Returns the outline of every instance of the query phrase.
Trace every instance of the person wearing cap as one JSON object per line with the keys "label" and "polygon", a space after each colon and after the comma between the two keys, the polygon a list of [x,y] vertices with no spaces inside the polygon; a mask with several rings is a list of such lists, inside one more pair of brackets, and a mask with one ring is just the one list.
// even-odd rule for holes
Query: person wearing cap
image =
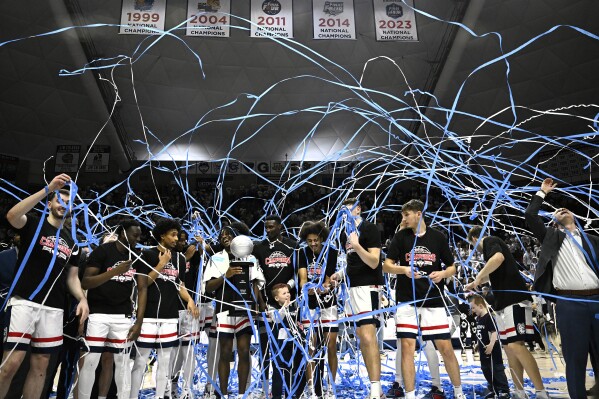
{"label": "person wearing cap", "polygon": [[573,213],[565,208],[557,209],[553,214],[553,225],[548,227],[539,213],[545,198],[557,185],[551,178],[546,178],[542,183],[540,190],[535,194],[525,212],[525,219],[530,230],[542,244],[538,259],[533,288],[538,294],[551,294],[547,299],[556,301],[556,316],[557,326],[561,336],[562,348],[566,367],[566,378],[569,395],[572,399],[586,398],[585,379],[590,346],[599,347],[599,237],[588,234],[580,229]]}

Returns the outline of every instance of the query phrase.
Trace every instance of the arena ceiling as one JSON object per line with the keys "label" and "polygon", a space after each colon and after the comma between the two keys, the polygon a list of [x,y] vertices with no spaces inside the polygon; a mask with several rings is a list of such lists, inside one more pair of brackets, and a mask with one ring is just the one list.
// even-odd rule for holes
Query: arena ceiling
{"label": "arena ceiling", "polygon": [[[518,140],[518,133],[498,136],[505,130],[460,113],[489,118],[510,106],[510,89],[519,123],[537,114],[529,109],[544,111],[582,104],[599,104],[599,41],[568,27],[560,27],[509,56],[509,75],[505,62],[496,62],[473,74],[478,66],[510,52],[553,27],[569,24],[599,35],[599,2],[586,0],[464,0],[448,1],[416,0],[415,7],[440,19],[417,15],[419,42],[376,42],[371,0],[355,0],[358,40],[312,40],[311,1],[294,0],[295,41],[328,59],[319,59],[322,67],[272,40],[250,38],[246,30],[233,29],[230,38],[196,38],[174,33],[189,45],[165,36],[130,66],[125,63],[111,72],[120,98],[117,122],[109,120],[111,86],[89,73],[59,77],[60,70],[76,70],[95,57],[132,56],[144,37],[117,34],[121,2],[110,1],[55,0],[0,2],[0,130],[4,144],[1,153],[39,162],[55,154],[56,144],[112,144],[116,156],[127,146],[137,159],[148,159],[148,148],[161,159],[217,159],[229,156],[244,160],[326,159],[347,147],[349,157],[361,157],[360,148],[394,144],[387,131],[372,122],[356,134],[365,116],[351,111],[340,111],[327,116],[314,128],[323,115],[298,111],[340,102],[384,115],[400,106],[398,101],[376,93],[370,97],[376,105],[365,103],[346,87],[324,82],[321,78],[352,84],[363,74],[361,86],[391,94],[411,105],[451,108],[464,82],[449,129],[461,137],[476,135],[470,145]],[[523,126],[532,133],[557,136],[588,132],[598,109],[594,107],[572,107],[563,114],[530,119]],[[432,138],[442,135],[442,130],[420,125],[413,111],[392,114],[405,129]],[[167,29],[185,21],[187,0],[167,0]],[[256,117],[242,123],[223,120],[245,116],[251,108],[253,113],[290,113],[261,128],[270,117]],[[103,24],[113,25],[79,29],[7,43],[12,40],[42,34],[72,25]],[[232,14],[249,17],[248,1],[232,0]],[[422,109],[427,118],[445,126],[447,112]],[[515,120],[510,109],[493,118],[509,125]],[[437,100],[416,93],[414,97],[404,94],[409,88],[432,92]],[[480,38],[443,21],[464,22]],[[514,155],[531,150],[527,145],[501,149]],[[254,108],[251,95],[260,95],[269,89]],[[127,157],[116,157],[122,169],[127,169]],[[215,121],[193,130],[200,119]],[[166,153],[158,153],[172,140],[176,140]],[[203,70],[191,50],[200,56]],[[395,152],[404,145],[386,148]],[[402,136],[401,129],[391,132]],[[233,151],[230,147],[236,131]]]}

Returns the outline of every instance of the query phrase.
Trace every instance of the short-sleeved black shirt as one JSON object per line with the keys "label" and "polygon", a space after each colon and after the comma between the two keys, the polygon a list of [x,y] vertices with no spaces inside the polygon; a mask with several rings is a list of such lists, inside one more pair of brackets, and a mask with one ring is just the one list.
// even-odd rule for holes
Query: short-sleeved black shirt
{"label": "short-sleeved black shirt", "polygon": [[[13,291],[13,294],[41,305],[48,294],[47,299],[43,305],[54,308],[63,309],[66,301],[68,267],[72,265],[78,265],[79,259],[79,250],[75,245],[70,229],[63,227],[58,235],[58,229],[53,226],[44,218],[39,234],[35,236],[40,221],[39,217],[28,216],[25,226],[20,230],[21,242],[17,265],[15,269],[15,276],[27,253],[31,243],[34,241],[33,248]],[[55,247],[58,241],[55,260],[54,255]],[[42,284],[38,292],[33,295],[40,285]]]}
{"label": "short-sleeved black shirt", "polygon": [[[263,295],[267,298],[267,303],[273,306],[276,302],[271,294],[272,287],[277,284],[282,283],[286,283],[295,278],[296,270],[296,262],[295,258],[296,254],[297,242],[283,236],[282,241],[278,240],[271,244],[268,240],[264,240],[259,243],[254,245],[253,254],[256,258],[264,275],[265,283]],[[291,296],[291,300],[296,299],[297,291],[294,287],[290,292]]]}
{"label": "short-sleeved black shirt", "polygon": [[[298,255],[298,269],[307,269],[307,282],[316,284],[325,282],[323,275],[329,277],[335,273],[337,264],[337,251],[329,248],[324,248],[322,255],[316,253],[309,247],[299,248]],[[320,295],[320,302],[316,295],[309,295],[308,300],[309,309],[315,309],[319,307],[324,308],[333,307],[336,303],[336,297],[332,291],[328,293]]]}
{"label": "short-sleeved black shirt", "polygon": [[[442,232],[428,226],[423,236],[416,236],[412,229],[405,229],[396,233],[391,242],[388,249],[387,258],[391,259],[401,266],[413,266],[415,270],[424,272],[428,275],[435,271],[442,271],[446,267],[455,264],[446,236]],[[425,277],[418,279],[414,279],[415,295],[411,278],[405,275],[397,275],[396,298],[398,303],[426,299],[421,306],[428,307],[444,307],[442,296],[444,291],[445,282],[443,278],[439,284],[434,284],[429,278]]]}
{"label": "short-sleeved black shirt", "polygon": [[[372,268],[363,261],[355,251],[344,233],[341,237],[341,242],[344,247],[346,252],[347,270],[347,276],[350,287],[354,287],[376,285],[384,284],[384,280],[382,272],[382,264],[379,263],[376,269]],[[363,219],[357,229],[359,236],[359,242],[362,247],[367,250],[370,248],[382,248],[381,235],[375,225]]]}
{"label": "short-sleeved black shirt", "polygon": [[504,241],[497,237],[488,236],[483,239],[483,257],[486,263],[495,253],[502,253],[504,257],[503,263],[493,272],[489,275],[494,297],[494,309],[498,311],[517,303],[528,300],[533,300],[530,294],[522,292],[512,292],[515,291],[528,291],[525,280],[519,271],[517,263],[507,245]]}
{"label": "short-sleeved black shirt", "polygon": [[[110,280],[99,286],[88,290],[87,298],[90,310],[90,313],[123,314],[132,315],[132,303],[131,298],[136,270],[131,268],[126,273],[112,277]],[[99,246],[90,253],[87,262],[86,267],[94,267],[99,269],[98,275],[110,270],[129,259],[129,253],[121,253],[118,249],[116,242],[110,242]]]}
{"label": "short-sleeved black shirt", "polygon": [[[179,286],[185,278],[185,271],[186,265],[185,258],[182,254],[172,251],[172,256],[170,260],[161,271],[154,282],[148,286],[146,310],[143,318],[162,318],[167,319],[178,318],[179,302]],[[154,268],[159,264],[159,250],[155,247],[143,250],[141,258],[144,262],[139,261],[134,263],[138,273],[147,275],[153,270],[144,263],[145,262]]]}
{"label": "short-sleeved black shirt", "polygon": [[[487,314],[481,317],[477,317],[477,330],[476,332],[477,340],[484,345],[479,345],[479,351],[481,357],[489,357],[485,353],[485,348],[490,342],[490,337],[493,332],[497,332],[497,328],[494,320],[488,312]],[[491,353],[494,362],[502,362],[502,358],[500,346],[499,341],[499,335]]]}

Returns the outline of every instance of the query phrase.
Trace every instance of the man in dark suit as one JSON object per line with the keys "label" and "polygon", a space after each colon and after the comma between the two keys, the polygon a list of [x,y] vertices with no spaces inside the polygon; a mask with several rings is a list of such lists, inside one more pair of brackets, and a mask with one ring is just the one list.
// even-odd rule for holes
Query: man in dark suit
{"label": "man in dark suit", "polygon": [[586,398],[585,380],[590,343],[599,348],[599,237],[587,234],[578,228],[574,215],[565,208],[557,209],[553,215],[554,227],[546,227],[538,213],[546,195],[557,186],[552,179],[548,178],[543,181],[540,189],[533,198],[525,213],[526,221],[530,229],[542,244],[535,276],[534,288],[536,292],[558,295],[556,307],[557,325],[561,335],[563,354],[566,365],[566,376],[569,395],[572,399]]}

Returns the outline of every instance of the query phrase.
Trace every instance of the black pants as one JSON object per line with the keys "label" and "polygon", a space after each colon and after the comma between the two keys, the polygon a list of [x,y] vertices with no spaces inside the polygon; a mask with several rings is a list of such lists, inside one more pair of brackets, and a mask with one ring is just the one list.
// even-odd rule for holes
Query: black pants
{"label": "black pants", "polygon": [[501,359],[493,359],[493,357],[487,355],[481,351],[480,355],[481,369],[488,383],[488,387],[489,391],[493,392],[497,395],[500,393],[509,393],[509,386],[506,374],[505,373],[505,368]]}
{"label": "black pants", "polygon": [[566,367],[566,377],[569,397],[573,399],[587,399],[585,384],[587,363],[591,346],[599,349],[599,318],[595,315],[599,314],[599,302],[581,302],[588,300],[599,301],[599,295],[583,297],[577,296],[569,296],[571,300],[561,299],[557,300],[556,316],[558,329],[561,335],[562,349]]}
{"label": "black pants", "polygon": [[277,399],[298,398],[303,394],[306,382],[305,375],[305,364],[301,364],[304,357],[300,348],[291,341],[286,342],[282,341],[277,341],[277,347],[272,348],[273,371],[272,382],[272,399]]}

